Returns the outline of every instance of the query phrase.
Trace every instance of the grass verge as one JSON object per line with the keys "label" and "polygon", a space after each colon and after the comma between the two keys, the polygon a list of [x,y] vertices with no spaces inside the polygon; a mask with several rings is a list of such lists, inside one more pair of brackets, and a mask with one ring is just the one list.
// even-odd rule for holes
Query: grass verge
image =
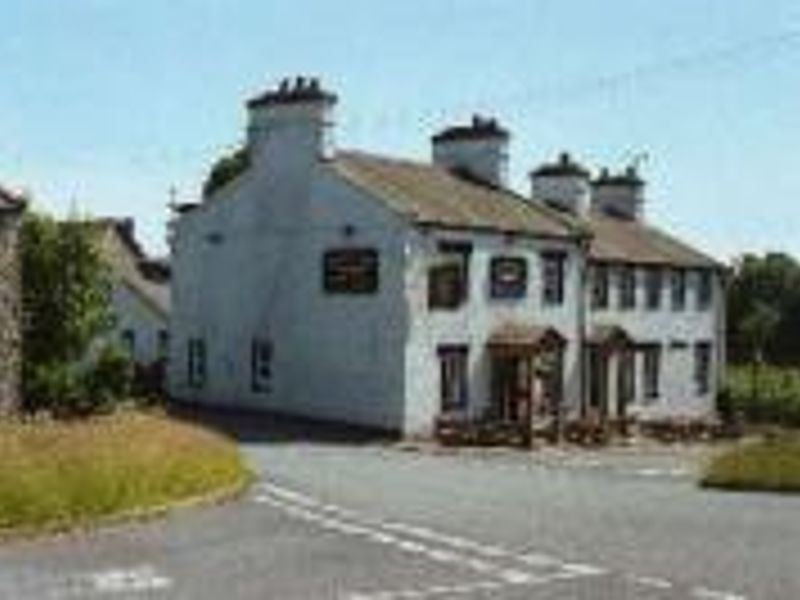
{"label": "grass verge", "polygon": [[0,533],[50,531],[88,525],[121,514],[142,514],[191,499],[242,489],[250,480],[251,476],[235,444],[217,433],[159,415],[130,412],[79,422],[62,422],[0,423]]}
{"label": "grass verge", "polygon": [[701,480],[701,486],[737,490],[789,492],[800,492],[800,434],[781,434],[769,436],[759,440],[746,442],[726,450],[711,460]]}

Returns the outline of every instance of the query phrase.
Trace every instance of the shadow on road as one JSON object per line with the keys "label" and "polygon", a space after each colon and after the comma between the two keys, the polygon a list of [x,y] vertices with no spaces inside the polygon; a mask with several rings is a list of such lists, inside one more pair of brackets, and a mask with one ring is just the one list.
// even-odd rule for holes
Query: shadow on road
{"label": "shadow on road", "polygon": [[281,444],[303,442],[313,442],[336,445],[359,446],[394,442],[400,438],[397,434],[383,430],[329,422],[271,412],[240,409],[232,409],[173,403],[168,406],[168,411],[171,416],[182,420],[201,424],[221,432],[243,443]]}

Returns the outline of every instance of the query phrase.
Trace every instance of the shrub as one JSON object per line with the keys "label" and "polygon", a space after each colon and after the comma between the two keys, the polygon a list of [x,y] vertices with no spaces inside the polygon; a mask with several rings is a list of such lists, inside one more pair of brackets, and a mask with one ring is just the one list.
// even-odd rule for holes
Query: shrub
{"label": "shrub", "polygon": [[133,375],[133,366],[129,356],[114,345],[107,345],[101,350],[99,355],[84,376],[84,400],[82,408],[85,413],[103,412],[111,408],[117,402],[128,397],[132,391]]}
{"label": "shrub", "polygon": [[796,368],[765,365],[758,367],[751,365],[731,367],[729,372],[728,385],[717,401],[722,417],[736,418],[739,414],[748,422],[758,424],[777,424],[793,427],[800,427],[800,369]]}

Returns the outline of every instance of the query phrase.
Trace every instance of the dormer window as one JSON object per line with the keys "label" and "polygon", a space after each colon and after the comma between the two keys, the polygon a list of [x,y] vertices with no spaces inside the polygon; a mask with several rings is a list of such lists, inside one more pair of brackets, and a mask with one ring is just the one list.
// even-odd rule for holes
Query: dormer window
{"label": "dormer window", "polygon": [[493,257],[490,266],[491,297],[498,299],[516,299],[525,297],[527,289],[527,261],[521,257]]}

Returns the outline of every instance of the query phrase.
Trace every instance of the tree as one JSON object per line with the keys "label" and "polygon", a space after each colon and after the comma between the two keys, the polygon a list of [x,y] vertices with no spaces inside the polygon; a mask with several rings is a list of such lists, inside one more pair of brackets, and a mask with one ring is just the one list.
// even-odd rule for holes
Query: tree
{"label": "tree", "polygon": [[744,331],[745,324],[760,304],[770,308],[778,315],[779,322],[762,342],[761,350],[765,360],[780,363],[797,363],[800,358],[800,265],[790,256],[779,253],[768,253],[763,256],[746,255],[738,261],[729,286],[728,301],[730,356],[736,362],[745,362],[751,358],[752,351],[749,332]]}
{"label": "tree", "polygon": [[772,307],[763,302],[757,302],[751,311],[742,322],[740,328],[741,334],[750,350],[753,369],[752,388],[753,398],[758,399],[760,395],[759,385],[760,371],[764,361],[764,350],[769,340],[773,337],[775,330],[781,319],[780,313]]}
{"label": "tree", "polygon": [[111,279],[109,267],[103,258],[99,242],[100,230],[89,220],[73,219],[58,221],[44,215],[29,213],[23,221],[20,234],[20,253],[22,273],[23,338],[22,351],[23,405],[28,410],[50,409],[66,412],[77,411],[92,400],[86,398],[86,382],[94,365],[89,361],[91,347],[113,324],[110,302]]}
{"label": "tree", "polygon": [[236,178],[249,168],[250,164],[250,155],[246,146],[241,146],[232,152],[219,158],[211,168],[210,172],[203,185],[203,196],[208,197],[217,190]]}

